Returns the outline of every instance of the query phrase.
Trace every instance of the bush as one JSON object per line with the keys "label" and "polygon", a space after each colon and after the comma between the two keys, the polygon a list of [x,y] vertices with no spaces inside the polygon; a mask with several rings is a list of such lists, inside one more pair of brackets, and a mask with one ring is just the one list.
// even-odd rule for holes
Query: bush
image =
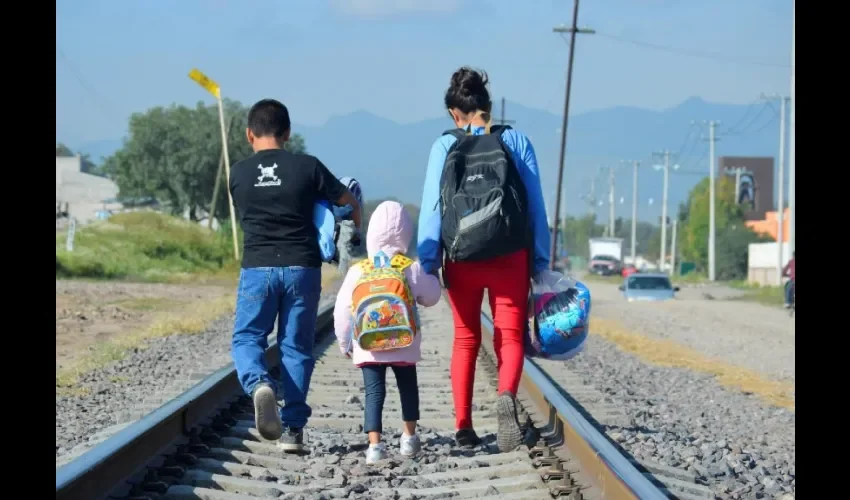
{"label": "bush", "polygon": [[66,234],[56,234],[56,276],[65,278],[130,279],[162,281],[181,274],[214,273],[234,265],[232,250],[232,241],[229,233],[211,231],[196,223],[155,212],[146,211],[120,214],[113,216],[109,220],[78,228],[75,238],[73,253],[65,249]]}

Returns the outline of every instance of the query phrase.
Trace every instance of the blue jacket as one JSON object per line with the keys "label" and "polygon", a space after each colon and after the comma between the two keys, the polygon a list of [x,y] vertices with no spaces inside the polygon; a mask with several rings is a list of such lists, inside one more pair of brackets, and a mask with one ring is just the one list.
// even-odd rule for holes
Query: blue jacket
{"label": "blue jacket", "polygon": [[[432,146],[426,172],[418,226],[418,254],[420,261],[426,272],[431,272],[441,267],[441,224],[439,204],[440,179],[449,148],[457,139],[450,135],[442,135]],[[532,144],[524,134],[512,129],[504,130],[501,137],[512,154],[514,162],[527,190],[534,238],[534,261],[533,275],[547,268],[549,260],[550,234],[536,157]],[[479,127],[473,130],[474,135],[481,135],[485,127]]]}

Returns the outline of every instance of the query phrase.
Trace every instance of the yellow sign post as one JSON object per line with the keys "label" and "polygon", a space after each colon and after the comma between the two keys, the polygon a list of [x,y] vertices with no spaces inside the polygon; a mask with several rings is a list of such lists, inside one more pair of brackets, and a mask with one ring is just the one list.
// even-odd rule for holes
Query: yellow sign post
{"label": "yellow sign post", "polygon": [[218,106],[219,115],[222,139],[222,143],[227,184],[227,189],[233,241],[234,247],[234,256],[237,261],[239,260],[239,245],[237,235],[237,230],[234,205],[233,204],[232,195],[229,190],[230,170],[229,154],[227,144],[227,131],[225,125],[223,106],[223,102],[221,96],[220,86],[195,67],[189,73],[189,77],[216,98]]}

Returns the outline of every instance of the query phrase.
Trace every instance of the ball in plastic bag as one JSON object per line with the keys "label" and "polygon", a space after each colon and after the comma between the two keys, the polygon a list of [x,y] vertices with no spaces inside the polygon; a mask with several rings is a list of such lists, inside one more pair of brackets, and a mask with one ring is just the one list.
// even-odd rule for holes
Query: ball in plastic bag
{"label": "ball in plastic bag", "polygon": [[535,314],[526,337],[526,353],[531,356],[555,360],[566,360],[572,358],[583,350],[588,334],[588,321],[591,308],[591,300],[589,291],[585,285],[576,281],[573,286],[563,291],[538,293],[534,297],[534,308]]}

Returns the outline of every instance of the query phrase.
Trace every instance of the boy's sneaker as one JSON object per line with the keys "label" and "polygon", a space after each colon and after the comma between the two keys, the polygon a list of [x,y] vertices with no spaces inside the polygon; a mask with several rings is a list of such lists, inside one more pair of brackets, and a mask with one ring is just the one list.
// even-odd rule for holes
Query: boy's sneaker
{"label": "boy's sneaker", "polygon": [[384,443],[379,443],[377,444],[370,444],[366,452],[366,464],[372,464],[381,460],[388,458],[388,454]]}
{"label": "boy's sneaker", "polygon": [[499,397],[497,401],[497,420],[498,424],[497,439],[497,444],[500,451],[504,453],[513,451],[522,444],[523,436],[523,431],[519,422],[515,398],[513,394],[508,391],[504,391]]}
{"label": "boy's sneaker", "polygon": [[400,440],[400,454],[404,456],[409,457],[413,456],[418,453],[421,449],[421,443],[419,437],[416,435],[409,436],[402,433]]}
{"label": "boy's sneaker", "polygon": [[260,383],[255,386],[252,394],[255,416],[255,425],[260,435],[265,439],[273,441],[281,437],[282,431],[282,425],[278,411],[276,397],[275,393],[271,386],[265,383]]}
{"label": "boy's sneaker", "polygon": [[456,437],[456,442],[459,447],[471,447],[478,446],[482,442],[475,432],[472,428],[457,430]]}
{"label": "boy's sneaker", "polygon": [[290,427],[287,427],[282,433],[279,440],[279,447],[286,452],[300,452],[304,450],[303,437],[303,429],[299,429]]}

